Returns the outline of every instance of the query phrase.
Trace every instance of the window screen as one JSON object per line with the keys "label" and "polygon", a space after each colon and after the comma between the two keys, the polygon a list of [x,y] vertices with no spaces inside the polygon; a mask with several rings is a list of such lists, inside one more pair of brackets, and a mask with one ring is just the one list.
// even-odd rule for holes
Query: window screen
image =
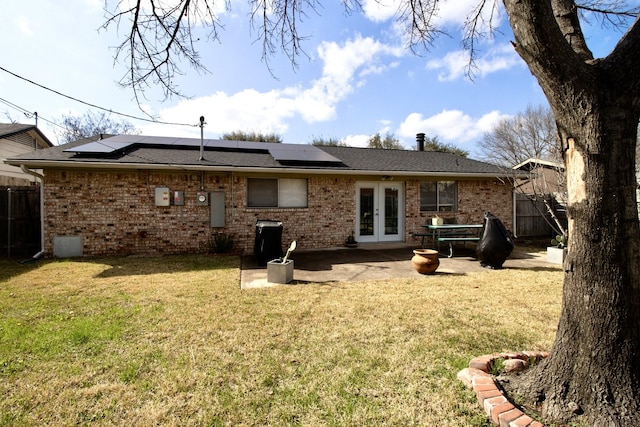
{"label": "window screen", "polygon": [[278,203],[279,207],[307,207],[307,179],[279,179]]}
{"label": "window screen", "polygon": [[278,207],[278,180],[274,179],[252,178],[248,180],[248,186],[247,203],[248,207]]}
{"label": "window screen", "polygon": [[247,206],[259,208],[280,207],[307,207],[307,179],[269,178],[249,178],[247,188]]}
{"label": "window screen", "polygon": [[423,181],[420,185],[420,211],[433,211],[446,212],[457,211],[457,181]]}

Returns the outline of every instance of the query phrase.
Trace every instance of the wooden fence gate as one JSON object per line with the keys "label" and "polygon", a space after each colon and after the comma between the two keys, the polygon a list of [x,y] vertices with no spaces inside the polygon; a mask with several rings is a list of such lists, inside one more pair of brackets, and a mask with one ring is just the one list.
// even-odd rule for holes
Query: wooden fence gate
{"label": "wooden fence gate", "polygon": [[38,187],[20,187],[14,186],[10,187],[0,186],[0,257],[32,256],[40,250],[40,193]]}
{"label": "wooden fence gate", "polygon": [[548,222],[549,215],[546,206],[542,200],[536,200],[527,195],[516,193],[516,236],[521,237],[531,237],[550,236],[554,233]]}

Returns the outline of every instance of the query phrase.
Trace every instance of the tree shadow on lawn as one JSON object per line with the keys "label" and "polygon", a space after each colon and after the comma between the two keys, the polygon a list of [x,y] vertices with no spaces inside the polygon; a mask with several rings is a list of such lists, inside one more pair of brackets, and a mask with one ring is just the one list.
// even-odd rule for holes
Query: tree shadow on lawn
{"label": "tree shadow on lawn", "polygon": [[13,277],[23,274],[39,267],[43,261],[32,262],[26,263],[21,263],[25,258],[10,257],[12,258],[4,258],[0,259],[0,282],[4,282],[7,281]]}
{"label": "tree shadow on lawn", "polygon": [[[382,263],[398,261],[409,261],[413,255],[411,247],[403,248],[379,250],[355,248],[318,250],[297,251],[289,257],[295,261],[295,270],[320,271],[331,271],[335,265],[355,264],[367,265],[373,268],[385,268]],[[259,266],[254,255],[245,255],[242,259],[242,269],[264,269],[265,266]]]}
{"label": "tree shadow on lawn", "polygon": [[240,265],[240,258],[237,256],[227,256],[196,254],[189,255],[175,255],[144,257],[137,257],[107,258],[79,260],[83,262],[107,265],[110,267],[95,276],[96,278],[106,278],[126,276],[134,276],[164,274],[194,272],[201,271],[227,269],[237,269]]}

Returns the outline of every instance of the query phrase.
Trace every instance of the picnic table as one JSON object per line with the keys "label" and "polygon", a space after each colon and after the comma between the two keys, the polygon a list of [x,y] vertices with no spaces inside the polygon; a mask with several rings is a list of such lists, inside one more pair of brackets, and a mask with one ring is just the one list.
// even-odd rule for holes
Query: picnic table
{"label": "picnic table", "polygon": [[453,255],[453,243],[458,242],[462,242],[466,245],[466,242],[477,242],[480,240],[479,233],[483,226],[483,224],[445,224],[441,225],[425,224],[424,227],[431,231],[431,238],[436,250],[440,251],[440,243],[448,243],[449,247],[449,252],[448,256],[450,259]]}

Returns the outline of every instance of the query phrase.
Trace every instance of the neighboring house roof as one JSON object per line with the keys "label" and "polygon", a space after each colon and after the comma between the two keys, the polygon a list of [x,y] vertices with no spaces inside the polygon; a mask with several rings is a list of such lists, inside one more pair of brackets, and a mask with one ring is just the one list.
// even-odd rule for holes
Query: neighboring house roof
{"label": "neighboring house roof", "polygon": [[513,167],[514,170],[518,170],[529,174],[522,181],[515,186],[516,190],[525,194],[533,194],[538,195],[553,194],[559,202],[565,199],[566,193],[566,189],[564,181],[564,165],[560,163],[540,159],[530,158],[525,161]]}
{"label": "neighboring house roof", "polygon": [[547,168],[551,169],[564,170],[564,165],[560,163],[555,162],[546,160],[533,158],[530,158],[513,167],[514,170],[518,170],[531,171],[540,167]]}
{"label": "neighboring house roof", "polygon": [[[152,137],[140,135],[119,135],[102,139],[95,138],[82,140],[48,149],[22,155],[4,161],[10,164],[38,168],[60,167],[65,168],[140,168],[178,170],[198,170],[255,172],[276,171],[282,173],[333,174],[407,175],[453,177],[488,177],[505,176],[508,172],[497,166],[444,152],[425,152],[402,150],[370,149],[347,147],[317,146],[305,144],[287,144],[221,140],[162,137]],[[199,154],[202,148],[203,152],[202,161]]]}
{"label": "neighboring house roof", "polygon": [[53,143],[38,129],[36,125],[32,125],[16,123],[4,124],[6,123],[0,123],[0,139],[9,139],[24,134],[32,134],[38,142],[41,148],[53,147]]}

